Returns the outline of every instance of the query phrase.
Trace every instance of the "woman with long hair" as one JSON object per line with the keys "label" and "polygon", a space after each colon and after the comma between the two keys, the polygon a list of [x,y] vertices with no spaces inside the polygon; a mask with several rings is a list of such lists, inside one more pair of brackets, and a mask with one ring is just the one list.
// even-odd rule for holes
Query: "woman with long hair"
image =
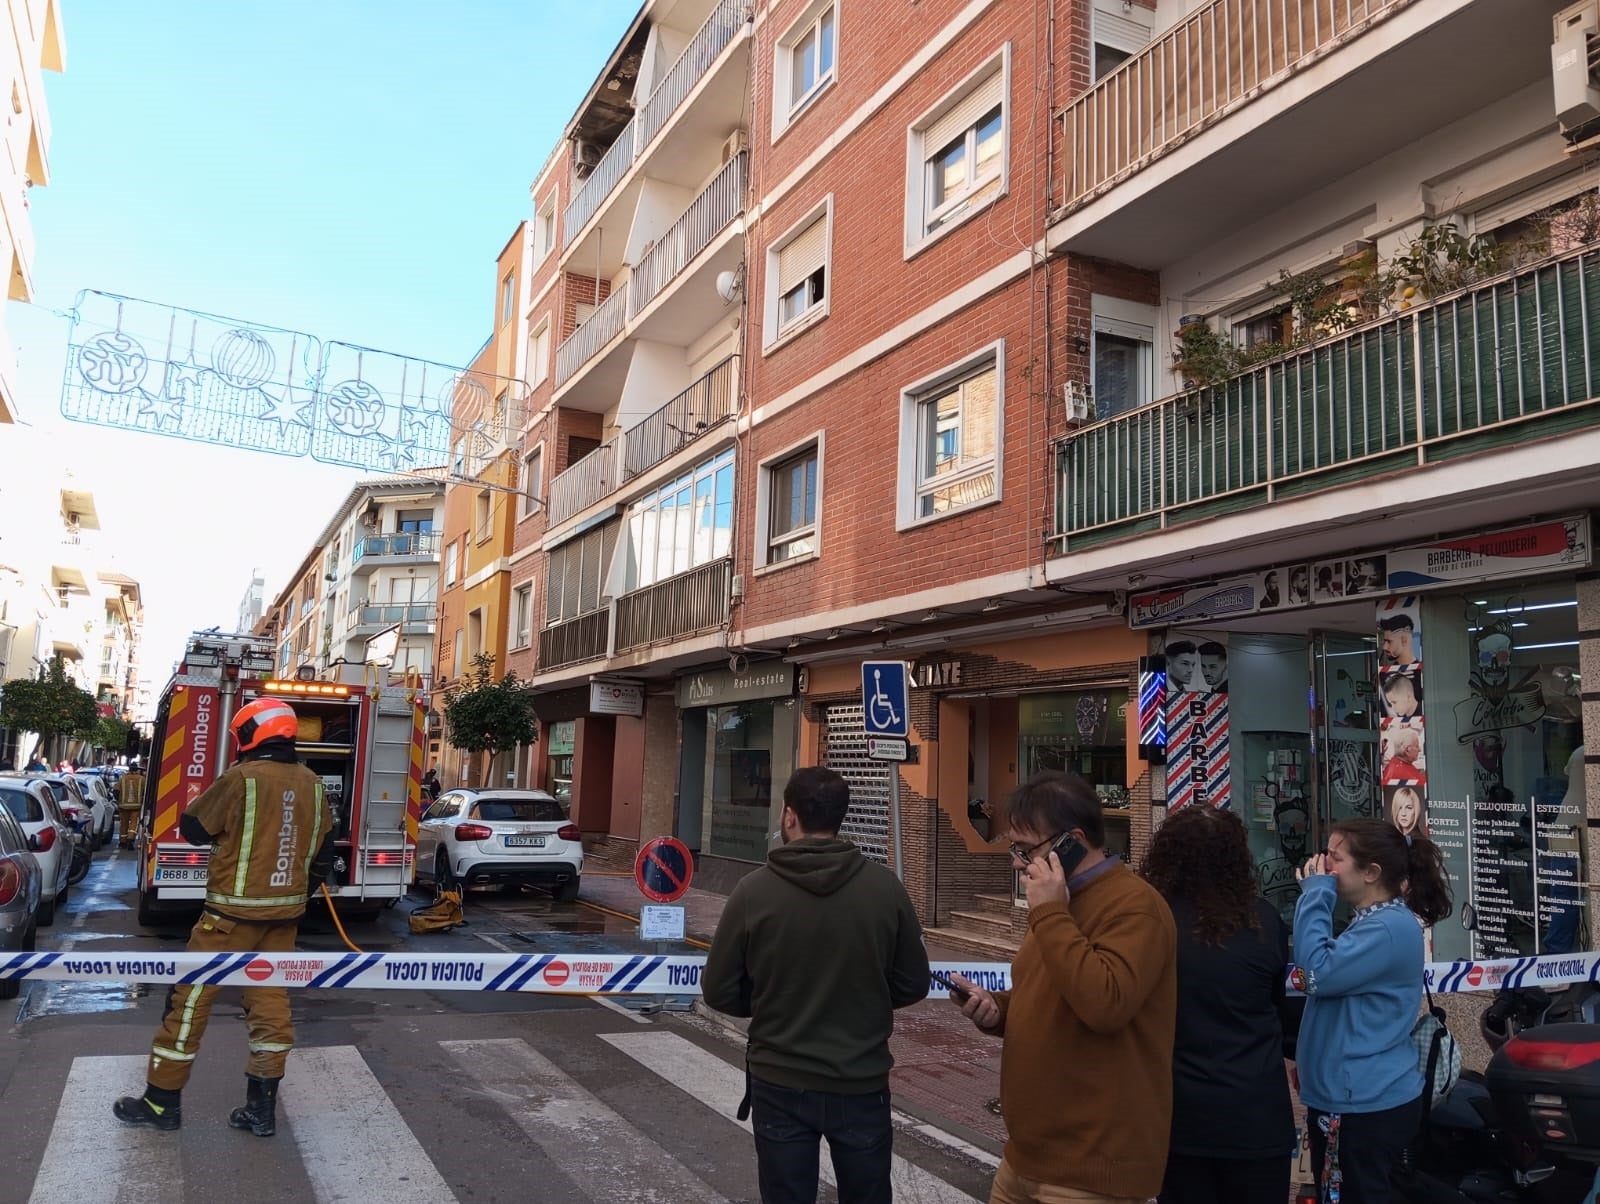
{"label": "woman with long hair", "polygon": [[[1453,908],[1441,850],[1424,836],[1404,834],[1384,819],[1353,819],[1332,826],[1327,853],[1313,856],[1300,872],[1302,891],[1294,922],[1295,976],[1307,999],[1296,1057],[1301,1098],[1307,1107],[1313,1170],[1322,1199],[1336,1198],[1342,1204],[1391,1204],[1395,1166],[1420,1126],[1424,1085],[1411,1032],[1420,1010],[1424,967],[1423,927],[1445,919]],[[1354,910],[1349,925],[1335,938],[1333,910],[1341,899]]]}
{"label": "woman with long hair", "polygon": [[1159,1204],[1282,1204],[1288,1195],[1295,1130],[1285,1066],[1284,1021],[1296,1019],[1286,1002],[1287,941],[1282,919],[1259,895],[1245,827],[1232,812],[1194,805],[1171,814],[1155,833],[1141,872],[1170,905],[1176,923],[1178,1003],[1173,1065],[1174,1101],[1169,1156]]}

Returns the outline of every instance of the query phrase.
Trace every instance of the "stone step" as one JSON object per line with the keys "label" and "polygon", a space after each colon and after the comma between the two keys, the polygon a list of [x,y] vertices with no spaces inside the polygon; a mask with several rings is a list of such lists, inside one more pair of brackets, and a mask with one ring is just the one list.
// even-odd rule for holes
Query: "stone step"
{"label": "stone step", "polygon": [[929,928],[924,930],[924,935],[930,944],[943,946],[958,952],[970,955],[976,959],[1009,963],[1014,959],[1020,947],[1017,943],[994,934],[979,932],[953,926],[942,928]]}
{"label": "stone step", "polygon": [[1011,896],[1002,894],[977,894],[973,898],[974,910],[1010,916],[1017,908]]}
{"label": "stone step", "polygon": [[987,911],[952,910],[949,914],[950,926],[977,932],[991,932],[1010,940],[1011,928],[1011,920],[1009,915],[1002,915]]}

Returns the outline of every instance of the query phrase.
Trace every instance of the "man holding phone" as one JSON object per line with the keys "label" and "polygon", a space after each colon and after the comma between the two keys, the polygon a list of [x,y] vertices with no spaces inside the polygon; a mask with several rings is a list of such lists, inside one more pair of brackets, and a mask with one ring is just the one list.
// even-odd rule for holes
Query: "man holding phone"
{"label": "man holding phone", "polygon": [[1013,965],[1013,989],[991,993],[957,974],[951,977],[966,997],[951,996],[980,1030],[1002,1038],[1001,1103],[1009,1135],[989,1204],[1041,1204],[1060,1201],[1142,1204],[1159,1193],[1165,1169],[1172,1103],[1172,1059],[1176,1005],[1176,933],[1170,910],[1157,891],[1104,851],[1103,812],[1092,786],[1074,774],[1038,774],[1018,787],[1004,805],[1012,860],[1023,876],[1029,907],[1029,928]]}

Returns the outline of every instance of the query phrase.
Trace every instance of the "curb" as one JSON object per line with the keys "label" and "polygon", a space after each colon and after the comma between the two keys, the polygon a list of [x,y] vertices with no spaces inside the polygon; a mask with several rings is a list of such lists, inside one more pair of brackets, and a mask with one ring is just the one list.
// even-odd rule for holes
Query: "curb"
{"label": "curb", "polygon": [[700,997],[695,997],[692,1012],[723,1030],[730,1037],[740,1042],[748,1040],[747,1021],[742,1023],[735,1018],[729,1017],[707,1006]]}

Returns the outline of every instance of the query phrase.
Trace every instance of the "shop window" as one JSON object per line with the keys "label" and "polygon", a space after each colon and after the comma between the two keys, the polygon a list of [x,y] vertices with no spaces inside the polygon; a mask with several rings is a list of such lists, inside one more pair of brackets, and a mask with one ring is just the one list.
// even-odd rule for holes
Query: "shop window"
{"label": "shop window", "polygon": [[574,767],[576,724],[575,720],[549,723],[545,725],[547,767],[546,780],[546,790],[567,808],[570,808]]}
{"label": "shop window", "polygon": [[1040,772],[1068,772],[1081,776],[1093,786],[1105,806],[1107,851],[1127,857],[1129,849],[1126,710],[1129,692],[1124,687],[1106,687],[1055,693],[1024,695],[1018,700],[1019,777],[1024,780]]}

